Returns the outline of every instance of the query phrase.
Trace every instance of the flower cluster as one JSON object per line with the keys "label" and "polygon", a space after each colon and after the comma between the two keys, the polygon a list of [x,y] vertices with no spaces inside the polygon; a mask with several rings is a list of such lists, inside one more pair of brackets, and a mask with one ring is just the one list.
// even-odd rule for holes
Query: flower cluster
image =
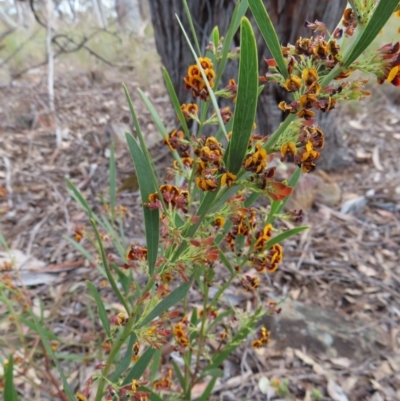
{"label": "flower cluster", "polygon": [[327,112],[335,108],[337,101],[333,96],[337,94],[340,90],[332,88],[324,88],[323,96],[319,97],[321,94],[321,86],[318,82],[318,71],[314,68],[306,68],[302,71],[301,78],[295,75],[293,75],[285,81],[285,88],[290,92],[299,90],[303,87],[302,93],[297,100],[292,101],[289,105],[283,101],[279,103],[278,107],[285,112],[296,113],[298,117],[307,120],[309,120],[315,116],[315,112],[311,109],[319,110],[323,112]]}
{"label": "flower cluster", "polygon": [[283,247],[279,244],[275,244],[269,249],[264,253],[260,255],[250,255],[249,260],[257,271],[258,273],[262,273],[266,271],[272,273],[276,271],[280,262],[282,262],[283,256]]}
{"label": "flower cluster", "polygon": [[257,339],[253,340],[252,342],[252,346],[255,348],[260,348],[266,345],[270,340],[270,333],[263,325],[259,330]]}
{"label": "flower cluster", "polygon": [[[187,208],[189,203],[189,194],[187,190],[179,189],[177,186],[165,184],[160,186],[160,191],[164,203],[167,208],[176,209],[181,209],[185,213],[187,212]],[[158,209],[162,208],[162,204],[159,197],[159,193],[157,191],[156,193],[150,194],[146,206],[151,209]]]}
{"label": "flower cluster", "polygon": [[312,126],[302,125],[299,130],[298,141],[296,144],[291,141],[283,143],[280,150],[281,154],[281,162],[286,160],[291,161],[302,167],[302,170],[307,173],[315,169],[315,162],[320,156],[319,150],[323,148],[324,144],[324,134],[320,128],[316,126]]}
{"label": "flower cluster", "polygon": [[377,57],[381,63],[382,68],[380,70],[377,75],[378,77],[378,83],[382,84],[386,81],[390,83],[395,86],[400,86],[400,43],[398,42],[393,45],[392,44],[388,44],[382,47],[378,51],[378,55]]}
{"label": "flower cluster", "polygon": [[181,346],[186,348],[189,344],[189,340],[186,329],[185,324],[185,322],[181,321],[174,325],[173,330],[173,334],[177,343]]}
{"label": "flower cluster", "polygon": [[[283,247],[277,243],[268,249],[268,242],[272,237],[272,232],[273,228],[271,224],[267,224],[261,229],[257,229],[257,214],[255,209],[249,208],[241,208],[229,219],[233,224],[226,236],[225,240],[230,249],[235,252],[237,256],[241,256],[244,247],[238,244],[237,237],[239,235],[245,238],[244,245],[250,247],[248,259],[249,265],[254,267],[258,273],[262,273],[267,272],[272,273],[276,271],[280,262],[282,262],[283,256]],[[241,284],[245,291],[253,290],[259,286],[260,278],[246,275],[241,279]]]}
{"label": "flower cluster", "polygon": [[263,145],[265,138],[261,141],[258,134],[255,134],[250,138],[249,151],[244,160],[243,165],[244,169],[254,174],[248,179],[249,183],[241,181],[241,184],[250,188],[254,191],[263,193],[273,200],[281,200],[291,194],[292,188],[281,182],[275,181],[273,180],[276,170],[275,166],[268,168],[268,163],[272,161],[274,157],[274,154],[268,155],[266,150],[263,147]]}
{"label": "flower cluster", "polygon": [[126,255],[126,259],[129,261],[146,261],[147,259],[147,248],[141,247],[137,245],[131,245],[131,246]]}
{"label": "flower cluster", "polygon": [[188,142],[184,139],[184,135],[183,131],[179,130],[172,130],[165,138],[164,143],[167,144],[172,151],[178,151],[179,155],[182,157],[189,157],[190,155],[190,146]]}
{"label": "flower cluster", "polygon": [[198,112],[198,108],[197,104],[193,103],[188,103],[190,104],[183,104],[181,105],[181,109],[186,120],[192,119],[196,119],[197,117]]}
{"label": "flower cluster", "polygon": [[218,177],[222,172],[221,185],[231,186],[236,177],[236,176],[226,171],[223,162],[224,149],[215,137],[211,136],[207,138],[200,138],[197,142],[197,146],[194,151],[195,155],[198,156],[196,162],[195,181],[198,188],[204,191],[215,192],[218,188]]}
{"label": "flower cluster", "polygon": [[158,390],[167,390],[171,388],[172,380],[172,369],[168,369],[167,374],[154,382],[153,385],[154,388]]}
{"label": "flower cluster", "polygon": [[[196,64],[189,66],[186,77],[184,77],[185,89],[191,89],[192,94],[195,98],[200,97],[200,99],[207,101],[209,97],[209,93],[205,82],[201,73],[201,71],[198,65]],[[207,57],[203,57],[198,59],[207,79],[210,89],[214,87],[215,72],[213,68],[213,64],[211,60]]]}
{"label": "flower cluster", "polygon": [[[237,212],[233,214],[230,220],[233,223],[231,228],[225,238],[226,243],[227,243],[231,250],[234,250],[237,236],[240,235],[247,238],[247,245],[250,245],[252,238],[252,232],[256,225],[256,210],[251,208],[245,208],[241,207]],[[239,249],[238,252],[242,252]]]}

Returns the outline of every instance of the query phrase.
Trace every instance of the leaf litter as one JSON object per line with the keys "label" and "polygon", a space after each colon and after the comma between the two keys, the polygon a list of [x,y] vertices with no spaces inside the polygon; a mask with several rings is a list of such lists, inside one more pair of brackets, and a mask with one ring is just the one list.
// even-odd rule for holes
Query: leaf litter
{"label": "leaf litter", "polygon": [[[357,149],[356,163],[343,172],[315,174],[299,183],[305,190],[294,200],[307,211],[305,219],[312,229],[285,242],[285,261],[277,273],[265,279],[262,294],[274,300],[288,299],[282,305],[282,315],[269,319],[267,327],[273,329],[273,340],[267,348],[256,351],[250,348],[238,350],[225,367],[225,377],[218,380],[214,393],[215,399],[232,399],[232,393],[236,398],[259,399],[267,392],[270,399],[280,399],[278,394],[267,389],[266,381],[289,379],[288,390],[295,400],[309,400],[314,390],[320,391],[324,400],[394,401],[400,399],[400,264],[400,223],[399,219],[400,181],[398,159],[400,154],[399,127],[399,109],[382,90],[353,115],[342,113],[338,123],[352,149]],[[90,279],[100,289],[109,310],[118,310],[118,304],[99,274],[65,237],[73,237],[76,226],[88,223],[85,214],[66,192],[65,178],[69,178],[81,191],[96,212],[102,209],[100,194],[105,193],[108,183],[109,145],[115,142],[118,184],[122,184],[134,172],[122,132],[133,129],[120,83],[123,78],[132,94],[141,85],[128,75],[112,74],[100,82],[95,82],[79,71],[69,71],[60,64],[56,78],[56,106],[63,131],[62,147],[56,149],[52,123],[47,117],[44,70],[38,70],[16,81],[13,88],[3,88],[0,93],[0,135],[3,146],[0,150],[0,186],[6,195],[0,198],[1,230],[12,253],[18,252],[36,262],[35,269],[10,269],[17,281],[19,275],[39,314],[44,307],[47,328],[69,345],[60,345],[59,352],[81,355],[63,365],[68,366],[74,384],[81,386],[91,373],[95,355],[81,357],[98,336],[99,324],[92,316],[94,309],[86,295],[82,295],[85,280]],[[119,203],[129,208],[125,228],[129,241],[143,241],[139,191],[131,188],[119,194]],[[134,94],[133,100],[159,170],[171,163],[147,111]],[[57,378],[55,370],[37,369],[33,378],[17,382],[28,398],[40,394],[41,399],[51,399],[57,392],[46,385],[50,374]],[[146,89],[167,127],[172,129],[176,122],[160,77]],[[5,322],[6,310],[0,306],[0,333],[16,350],[19,346],[11,325]],[[227,295],[237,303],[250,307],[255,300],[238,289]],[[28,273],[52,277],[38,282],[25,281]],[[363,199],[362,207],[347,202],[351,199]],[[310,194],[307,189],[316,182],[317,189]]]}

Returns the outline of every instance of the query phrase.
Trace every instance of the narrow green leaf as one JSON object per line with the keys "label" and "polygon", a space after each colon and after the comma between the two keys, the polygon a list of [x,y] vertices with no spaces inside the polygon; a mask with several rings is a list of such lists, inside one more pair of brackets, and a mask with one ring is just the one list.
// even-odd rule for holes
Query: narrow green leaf
{"label": "narrow green leaf", "polygon": [[149,388],[144,386],[140,386],[139,389],[139,391],[142,391],[150,393],[150,401],[163,401],[163,398],[162,398],[155,393]]}
{"label": "narrow green leaf", "polygon": [[217,243],[215,241],[216,247],[217,245],[220,252],[219,251],[219,256],[222,262],[226,267],[231,274],[231,275],[235,275],[235,271],[234,268],[229,260],[226,255],[224,251],[222,250],[221,249]]}
{"label": "narrow green leaf", "polygon": [[103,326],[103,327],[106,332],[107,336],[110,337],[111,335],[109,319],[108,318],[104,304],[102,301],[100,296],[96,288],[90,281],[86,281],[86,285],[91,293],[96,303],[98,310],[98,314]]}
{"label": "narrow green leaf", "polygon": [[[163,140],[167,134],[167,130],[162,120],[157,111],[152,104],[144,92],[139,89],[138,88],[138,92],[142,100],[145,104],[149,111],[158,130],[162,138]],[[171,151],[171,153],[174,158],[178,163],[183,170],[183,165],[180,157],[177,151]],[[142,150],[144,145],[141,142]],[[189,136],[190,138],[190,134],[189,132]],[[151,159],[149,155],[150,161]]]}
{"label": "narrow green leaf", "polygon": [[14,383],[13,373],[13,369],[14,363],[12,354],[9,355],[7,366],[4,366],[5,373],[4,378],[5,382],[4,383],[4,399],[8,401],[18,401],[18,396]]}
{"label": "narrow green leaf", "polygon": [[167,70],[163,67],[162,66],[162,71],[164,79],[165,84],[175,111],[178,117],[183,130],[185,134],[187,139],[189,140],[191,135],[184,116],[180,106],[181,106],[177,95]]}
{"label": "narrow green leaf", "polygon": [[240,25],[242,17],[244,16],[248,8],[248,0],[243,0],[236,3],[234,11],[232,15],[231,21],[224,39],[221,54],[221,59],[218,68],[217,75],[215,81],[215,87],[218,87],[220,81],[224,72],[226,64],[228,60],[228,56],[230,51],[233,38],[237,31]]}
{"label": "narrow green leaf", "polygon": [[115,246],[121,259],[125,259],[125,255],[126,249],[125,250],[120,242],[120,239],[118,234],[116,230],[115,230],[113,226],[105,215],[101,216],[102,227],[104,227],[108,234],[112,239]]}
{"label": "narrow green leaf", "polygon": [[55,352],[55,355],[58,360],[69,361],[77,361],[81,362],[86,360],[95,360],[97,357],[97,355],[77,354],[71,354],[67,352]]}
{"label": "narrow green leaf", "polygon": [[[226,311],[219,313],[217,317],[213,320],[208,329],[209,332],[211,332],[211,329],[214,327],[226,317],[228,317],[235,312],[233,308],[231,308]],[[219,303],[220,298],[221,297],[217,296],[221,294],[216,294],[214,297],[210,306],[215,306],[218,301]]]}
{"label": "narrow green leaf", "polygon": [[[22,316],[19,317],[20,321],[26,326],[32,330],[38,333],[37,327],[36,327],[35,323],[30,321],[24,317]],[[50,331],[44,328],[42,328],[42,329],[46,336],[48,338],[51,340],[57,341],[61,343],[62,342],[60,338]]]}
{"label": "narrow green leaf", "polygon": [[7,242],[4,237],[2,233],[0,231],[0,245],[2,245],[5,249],[9,251],[9,248]]}
{"label": "narrow green leaf", "polygon": [[124,380],[122,384],[123,385],[125,385],[129,383],[134,379],[140,379],[150,362],[153,356],[156,351],[156,349],[150,347],[146,349],[146,350],[141,356],[139,359],[130,370]]}
{"label": "narrow green leaf", "polygon": [[166,311],[171,307],[178,303],[179,301],[185,297],[189,289],[192,284],[192,280],[183,283],[173,291],[158,304],[154,308],[143,320],[139,323],[138,328],[140,328],[144,326],[158,316]]}
{"label": "narrow green leaf", "polygon": [[135,167],[137,173],[142,202],[143,202],[143,211],[145,224],[146,240],[148,255],[149,274],[152,276],[154,272],[155,263],[157,258],[159,239],[159,209],[151,210],[144,205],[148,200],[150,194],[157,192],[157,189],[154,184],[151,174],[151,167],[135,139],[130,134],[126,134],[127,141]]}
{"label": "narrow green leaf", "polygon": [[153,383],[155,379],[157,374],[160,370],[161,363],[162,351],[160,348],[158,351],[157,349],[153,357],[152,362],[150,369],[150,383]]}
{"label": "narrow green leaf", "polygon": [[227,158],[226,163],[229,172],[236,174],[240,169],[248,147],[249,140],[255,119],[257,105],[258,89],[258,62],[256,40],[250,23],[248,19],[244,17],[242,19],[240,35],[240,57],[239,68],[238,89],[234,117],[232,135],[227,151]]}
{"label": "narrow green leaf", "polygon": [[204,370],[205,375],[207,371],[212,370],[217,368],[221,365],[223,361],[227,359],[230,354],[234,351],[251,332],[256,322],[255,318],[248,326],[241,328],[237,334],[233,338],[230,343],[226,346],[218,353],[216,353],[212,359],[212,362]]}
{"label": "narrow green leaf", "polygon": [[216,49],[218,47],[220,38],[218,26],[215,26],[211,34],[212,41]]}
{"label": "narrow green leaf", "polygon": [[198,401],[207,401],[209,398],[211,394],[216,382],[218,378],[217,376],[213,376],[200,398],[199,397]]}
{"label": "narrow green leaf", "polygon": [[118,298],[121,303],[124,307],[128,315],[130,314],[130,310],[125,300],[118,287],[110,270],[107,257],[103,245],[102,241],[95,222],[92,218],[90,221],[96,237],[98,244],[103,265],[109,282],[115,294]]}
{"label": "narrow green leaf", "polygon": [[52,349],[45,331],[40,324],[36,317],[32,311],[30,311],[31,318],[32,318],[36,326],[37,331],[44,346],[47,352],[51,359],[54,363],[59,373],[63,384],[63,388],[67,396],[70,401],[77,401],[73,391],[68,382],[65,376],[63,369],[62,369],[54,352]]}
{"label": "narrow green leaf", "polygon": [[285,119],[279,126],[277,130],[270,136],[266,142],[263,147],[267,150],[267,153],[272,153],[275,149],[274,148],[280,137],[294,120],[297,118],[297,114],[289,114]]}
{"label": "narrow green leaf", "polygon": [[92,218],[92,211],[89,205],[80,192],[75,186],[69,179],[66,179],[67,184],[71,190],[75,198],[81,206],[84,210],[85,209],[90,218],[91,216]]}
{"label": "narrow green leaf", "polygon": [[87,260],[91,261],[93,258],[93,256],[79,243],[74,240],[68,236],[67,235],[63,235],[64,240],[65,239],[73,245]]}
{"label": "narrow green leaf", "polygon": [[272,247],[274,245],[280,243],[286,239],[303,231],[309,228],[308,226],[301,226],[286,231],[274,237],[267,242],[266,247],[268,249]]}
{"label": "narrow green leaf", "polygon": [[217,378],[222,378],[224,375],[224,373],[222,369],[218,368],[215,369],[207,370],[207,375],[210,376]]}
{"label": "narrow green leaf", "polygon": [[185,380],[183,375],[181,371],[181,369],[173,359],[171,359],[170,363],[172,364],[173,368],[178,379],[179,383],[181,387],[181,388],[185,388]]}
{"label": "narrow green leaf", "polygon": [[288,74],[285,60],[283,56],[279,39],[276,31],[265,7],[262,0],[248,0],[250,8],[261,33],[271,53],[277,64],[280,71],[284,78],[288,78]]}
{"label": "narrow green leaf", "polygon": [[[179,24],[183,32],[184,36],[195,59],[202,76],[203,80],[206,85],[210,98],[214,108],[215,113],[218,119],[219,125],[224,133],[225,137],[227,137],[227,133],[225,127],[221,114],[217,99],[209,83],[204,70],[201,65],[195,51],[192,46],[189,39],[187,34],[178,16],[176,15]],[[208,107],[207,103],[204,107]]]}
{"label": "narrow green leaf", "polygon": [[244,204],[246,208],[247,207],[250,207],[261,195],[261,193],[255,192],[253,192],[246,200]]}
{"label": "narrow green leaf", "polygon": [[127,297],[132,296],[132,292],[131,288],[132,280],[131,276],[130,276],[126,274],[114,263],[110,263],[111,268],[113,269],[118,276],[119,279],[123,289]]}
{"label": "narrow green leaf", "polygon": [[163,138],[164,138],[167,132],[166,128],[161,118],[149,99],[146,95],[142,90],[138,89],[138,93],[148,109],[155,123],[158,130]]}
{"label": "narrow green leaf", "polygon": [[[159,178],[157,182],[157,172],[153,160],[150,155],[144,138],[137,115],[128,91],[125,85],[123,85],[124,92],[127,99],[130,110],[135,127],[136,133],[139,140],[140,146],[143,153],[147,161],[148,165],[152,167],[150,171],[154,185],[157,189],[158,187]],[[143,92],[138,89],[138,91],[143,100],[145,100],[145,103],[151,113],[153,118],[156,123],[157,127],[159,127],[160,121],[164,131],[160,131],[160,133],[164,139],[165,133],[165,129],[160,118],[156,121],[155,115],[159,116],[151,103]]]}
{"label": "narrow green leaf", "polygon": [[87,213],[89,217],[89,218],[93,218],[100,227],[108,231],[106,227],[105,228],[104,223],[101,218],[100,218],[94,213],[93,212],[89,205],[79,190],[70,180],[66,179],[67,184],[69,187],[71,191],[70,192],[71,196],[76,200]]}
{"label": "narrow green leaf", "polygon": [[376,7],[371,18],[363,29],[362,34],[356,37],[350,48],[344,56],[343,63],[343,68],[348,68],[367,48],[377,36],[382,28],[383,28],[399,4],[399,0],[381,0]]}
{"label": "narrow green leaf", "polygon": [[199,56],[201,55],[201,51],[195,28],[194,27],[193,21],[191,15],[191,13],[186,0],[183,0],[184,7],[185,11],[189,24],[193,37],[196,47]]}
{"label": "narrow green leaf", "polygon": [[115,151],[115,147],[113,143],[110,150],[109,175],[109,183],[110,201],[112,220],[114,221],[115,216],[116,196],[116,172]]}
{"label": "narrow green leaf", "polygon": [[127,368],[128,368],[132,361],[133,347],[133,346],[137,340],[137,336],[135,334],[131,334],[128,342],[126,351],[124,356],[112,375],[110,379],[113,382],[117,381]]}
{"label": "narrow green leaf", "polygon": [[[196,214],[198,216],[198,220],[196,224],[191,224],[188,228],[184,233],[184,238],[193,237],[195,233],[207,214],[211,207],[213,202],[216,198],[217,192],[207,192],[204,197]],[[176,260],[182,253],[187,247],[187,243],[185,240],[175,252],[172,261]]]}

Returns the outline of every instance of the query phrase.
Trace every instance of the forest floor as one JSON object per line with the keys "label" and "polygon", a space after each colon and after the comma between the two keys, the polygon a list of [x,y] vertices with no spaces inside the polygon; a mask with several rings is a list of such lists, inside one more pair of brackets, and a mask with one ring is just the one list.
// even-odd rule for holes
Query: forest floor
{"label": "forest floor", "polygon": [[[356,109],[337,111],[337,124],[355,155],[355,163],[344,171],[336,173],[319,173],[304,177],[295,196],[296,206],[305,209],[305,222],[312,228],[285,242],[285,258],[279,270],[265,281],[263,292],[268,299],[282,300],[282,313],[263,321],[272,333],[272,342],[262,350],[240,349],[224,367],[225,377],[216,385],[215,400],[314,400],[320,392],[321,400],[390,401],[400,400],[400,109],[382,87],[374,88],[375,94]],[[99,289],[103,284],[103,278],[67,238],[73,238],[75,229],[88,223],[87,217],[67,191],[66,178],[70,179],[82,192],[95,212],[103,211],[101,196],[107,197],[110,144],[116,143],[117,176],[119,185],[133,172],[132,162],[122,133],[132,130],[128,107],[120,84],[124,81],[133,98],[140,122],[158,166],[163,169],[170,161],[149,113],[135,91],[142,83],[135,81],[135,72],[84,73],[56,63],[55,95],[58,124],[63,142],[57,149],[55,141],[55,123],[47,107],[47,77],[45,69],[32,71],[0,91],[0,230],[17,260],[11,270],[6,271],[7,252],[0,253],[1,274],[11,274],[29,294],[35,310],[43,314],[48,329],[66,341],[57,348],[59,353],[71,353],[72,345],[78,356],[70,361],[70,381],[83,384],[93,372],[93,366],[100,362],[98,354],[88,353],[96,347],[98,324],[93,322],[94,305],[86,294],[85,280],[91,280]],[[17,379],[18,389],[29,399],[59,399],[51,378],[58,375],[32,358],[30,368],[23,371]],[[36,335],[26,327],[21,328],[29,338],[28,344],[21,344],[5,305],[0,305],[0,358],[5,358],[10,351],[24,359],[41,350]],[[138,190],[121,192],[117,201],[129,209],[124,226],[129,242],[142,241],[141,208]],[[168,129],[174,128],[175,120],[160,75],[157,70],[153,82],[144,88]],[[251,307],[253,299],[232,288],[231,299],[245,308]],[[120,310],[107,285],[101,291],[113,311]]]}

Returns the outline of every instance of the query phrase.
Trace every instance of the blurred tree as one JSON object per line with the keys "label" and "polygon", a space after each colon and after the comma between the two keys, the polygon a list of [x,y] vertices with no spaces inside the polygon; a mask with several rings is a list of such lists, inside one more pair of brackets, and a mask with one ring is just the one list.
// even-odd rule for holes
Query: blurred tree
{"label": "blurred tree", "polygon": [[123,30],[127,30],[137,34],[140,30],[142,24],[142,20],[140,12],[139,1],[137,0],[115,0],[115,7],[117,14],[118,22],[120,26]]}
{"label": "blurred tree", "polygon": [[[149,0],[151,15],[157,50],[161,57],[162,62],[168,70],[178,95],[181,102],[187,102],[190,97],[190,91],[184,91],[183,78],[188,67],[193,61],[193,57],[189,49],[175,17],[176,13],[184,25],[187,32],[190,32],[182,2],[182,0]],[[294,43],[299,36],[311,36],[311,31],[305,28],[304,24],[306,20],[310,21],[321,20],[332,30],[340,20],[347,0],[263,0],[277,31],[282,44]],[[214,26],[218,26],[221,34],[227,31],[236,1],[230,0],[188,0],[188,4],[202,50],[208,45],[209,36]],[[339,130],[334,128],[335,111],[320,116],[320,123],[326,134],[326,147],[319,165],[327,169],[341,167],[347,164],[350,159],[342,140]],[[276,105],[287,98],[287,93],[276,85],[268,84],[261,95],[258,112],[258,125],[260,133],[269,134],[282,122],[283,115]],[[266,72],[264,58],[269,56],[264,40],[257,31],[257,37],[260,66],[260,73]],[[223,79],[223,85],[232,77],[237,77],[237,63],[230,62]],[[237,36],[235,45],[239,45]]]}
{"label": "blurred tree", "polygon": [[104,29],[107,28],[107,19],[104,13],[102,2],[101,0],[92,0],[92,3],[93,9],[95,13],[98,24]]}

